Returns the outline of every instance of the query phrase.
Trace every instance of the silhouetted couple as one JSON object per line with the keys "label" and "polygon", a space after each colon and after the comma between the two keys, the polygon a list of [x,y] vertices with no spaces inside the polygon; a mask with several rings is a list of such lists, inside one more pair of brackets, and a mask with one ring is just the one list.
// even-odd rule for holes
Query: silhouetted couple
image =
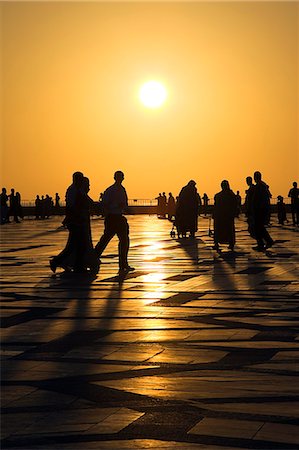
{"label": "silhouetted couple", "polygon": [[257,246],[253,248],[258,251],[263,251],[272,246],[274,242],[266,228],[269,223],[271,214],[270,205],[270,199],[272,196],[269,190],[269,186],[262,180],[261,172],[257,171],[254,174],[254,180],[256,184],[253,183],[252,177],[247,177],[246,181],[249,187],[246,192],[245,207],[245,213],[247,217],[248,225],[248,230],[251,236],[257,241]]}
{"label": "silhouetted couple", "polygon": [[103,203],[105,218],[105,228],[104,233],[94,250],[92,242],[90,222],[90,211],[93,201],[88,195],[89,189],[89,182],[88,178],[84,176],[82,172],[75,172],[73,175],[73,184],[67,189],[66,196],[66,214],[63,224],[69,229],[69,236],[65,249],[58,255],[53,257],[50,262],[50,267],[54,273],[58,267],[77,273],[83,273],[87,272],[94,273],[98,272],[100,262],[99,258],[113,236],[117,235],[119,239],[119,270],[125,272],[134,269],[129,266],[127,260],[129,245],[129,229],[126,218],[122,215],[127,207],[127,195],[122,183],[124,175],[121,171],[117,171],[114,176],[115,183],[106,190],[103,196]]}

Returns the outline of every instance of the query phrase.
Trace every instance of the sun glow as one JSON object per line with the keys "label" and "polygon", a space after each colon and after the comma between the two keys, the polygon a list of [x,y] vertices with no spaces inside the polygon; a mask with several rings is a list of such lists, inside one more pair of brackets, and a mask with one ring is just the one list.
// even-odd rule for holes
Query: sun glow
{"label": "sun glow", "polygon": [[140,89],[139,94],[139,98],[143,105],[149,108],[159,108],[165,101],[167,97],[167,92],[164,86],[159,82],[152,80],[143,84]]}

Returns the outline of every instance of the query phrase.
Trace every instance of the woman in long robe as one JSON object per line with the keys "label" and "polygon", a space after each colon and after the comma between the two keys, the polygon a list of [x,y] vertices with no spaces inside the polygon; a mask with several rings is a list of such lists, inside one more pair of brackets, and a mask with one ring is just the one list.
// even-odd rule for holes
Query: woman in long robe
{"label": "woman in long robe", "polygon": [[195,181],[190,180],[187,185],[183,187],[179,195],[177,205],[176,211],[175,222],[177,230],[179,236],[186,237],[186,233],[190,231],[190,237],[194,237],[198,227],[199,201],[199,197],[198,195]]}
{"label": "woman in long robe", "polygon": [[219,244],[229,244],[229,249],[232,250],[234,249],[235,241],[235,227],[234,220],[236,216],[237,212],[237,201],[236,196],[230,188],[228,180],[223,180],[221,183],[222,190],[214,196],[214,209],[213,213],[214,225],[214,243],[216,250],[219,250]]}
{"label": "woman in long robe", "polygon": [[75,227],[76,231],[75,240],[70,233],[66,246],[59,255],[55,256],[50,262],[51,269],[54,273],[57,267],[60,267],[69,272],[73,271],[77,273],[83,273],[89,271],[93,273],[97,273],[99,268],[99,262],[92,243],[90,219],[90,209],[93,203],[92,199],[88,196],[89,188],[89,178],[83,177],[82,186],[76,193],[76,201],[72,213],[67,214],[65,221],[67,227]]}

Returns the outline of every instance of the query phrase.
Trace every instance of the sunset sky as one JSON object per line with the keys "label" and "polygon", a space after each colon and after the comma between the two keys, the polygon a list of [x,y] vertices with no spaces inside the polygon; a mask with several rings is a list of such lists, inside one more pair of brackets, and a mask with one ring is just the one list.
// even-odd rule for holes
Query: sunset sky
{"label": "sunset sky", "polygon": [[[196,181],[200,193],[207,192],[211,198],[218,190],[222,179],[229,179],[232,188],[244,194],[246,176],[260,169],[274,196],[286,195],[293,181],[299,181],[298,118],[298,48],[299,2],[277,2],[119,2],[1,2],[2,31],[1,36],[2,70],[1,171],[2,185],[20,191],[23,199],[31,199],[40,194],[59,192],[62,198],[74,171],[80,170],[91,179],[91,197],[96,198],[113,180],[114,170],[124,170],[128,198],[155,198],[160,191],[177,193],[191,178]],[[147,109],[140,101],[138,94],[141,85],[149,80],[156,80],[163,84],[168,93],[165,103],[158,109]]]}

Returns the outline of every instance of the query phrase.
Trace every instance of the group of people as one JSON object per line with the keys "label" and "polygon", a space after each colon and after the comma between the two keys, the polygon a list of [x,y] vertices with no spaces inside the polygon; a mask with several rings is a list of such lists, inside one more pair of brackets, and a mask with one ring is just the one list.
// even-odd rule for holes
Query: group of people
{"label": "group of people", "polygon": [[[101,255],[112,238],[117,235],[119,242],[119,271],[124,274],[135,269],[128,264],[129,238],[129,226],[125,216],[128,206],[128,199],[126,191],[123,185],[124,175],[121,170],[114,173],[114,183],[100,196],[105,219],[104,226],[104,233],[94,248],[91,235],[90,214],[93,201],[89,196],[89,179],[80,172],[73,173],[73,182],[66,191],[66,214],[63,224],[69,229],[69,235],[67,243],[64,249],[50,260],[50,267],[54,273],[58,267],[78,273],[89,271],[95,274],[99,268]],[[249,235],[256,240],[257,245],[254,249],[261,252],[275,244],[267,229],[270,218],[270,200],[272,196],[268,185],[263,181],[261,172],[256,171],[252,177],[248,176],[246,180],[248,187],[243,207],[247,219]],[[169,215],[170,219],[174,217],[174,221],[179,237],[186,237],[187,233],[193,238],[198,228],[198,218],[202,202],[197,190],[195,181],[191,180],[181,190],[176,200],[170,192],[168,201],[164,193],[158,196],[162,199],[158,206],[171,209],[158,209],[158,213]],[[232,192],[228,180],[222,180],[221,185],[221,191],[216,194],[214,198],[213,218],[214,228],[214,248],[219,252],[221,244],[228,244],[229,249],[233,251],[236,242],[234,221],[241,211],[241,196]],[[289,195],[292,200],[292,213],[294,210],[294,220],[298,219],[299,190],[295,181]]]}
{"label": "group of people", "polygon": [[[262,251],[273,246],[274,242],[267,229],[270,219],[271,211],[270,204],[271,194],[268,185],[262,180],[262,176],[260,172],[256,171],[253,177],[249,176],[246,179],[248,187],[245,200],[243,207],[248,223],[248,230],[251,236],[256,240],[257,244],[254,249],[258,251]],[[220,250],[220,244],[228,244],[230,250],[234,250],[235,242],[235,219],[242,211],[242,203],[239,191],[235,194],[230,188],[229,182],[226,180],[221,181],[221,191],[215,195],[214,199],[213,218],[214,228],[213,232],[214,240],[214,249]],[[201,200],[196,188],[196,181],[190,180],[188,184],[182,189],[177,199],[175,218],[175,224],[177,231],[179,237],[186,237],[187,233],[190,232],[190,237],[194,237],[197,228],[197,224]],[[289,192],[289,196],[291,199],[291,208],[293,225],[299,225],[299,190],[295,181],[293,187]],[[286,209],[281,196],[279,196],[277,208],[279,223],[283,223],[286,218]]]}
{"label": "group of people", "polygon": [[0,195],[0,208],[1,224],[10,223],[10,217],[12,217],[15,223],[20,223],[19,219],[23,219],[23,210],[21,204],[21,196],[19,192],[15,192],[14,188],[12,188],[10,194],[7,194],[7,190],[4,186]]}
{"label": "group of people", "polygon": [[[166,218],[171,221],[175,217],[176,213],[177,206],[179,199],[179,195],[175,198],[171,192],[168,193],[168,199],[164,191],[163,193],[159,193],[158,197],[156,197],[157,203],[157,216],[160,218]],[[198,214],[199,216],[202,212],[206,216],[208,212],[209,199],[208,195],[204,192],[202,199],[198,192],[197,194]]]}
{"label": "group of people", "polygon": [[36,195],[35,204],[35,219],[37,220],[44,219],[48,219],[54,213],[58,213],[60,208],[60,197],[58,193],[56,193],[55,196],[55,204],[52,197],[47,194],[42,196]]}
{"label": "group of people", "polygon": [[94,201],[88,195],[90,187],[88,178],[84,176],[82,172],[75,172],[73,175],[73,182],[66,191],[66,214],[63,223],[68,229],[69,235],[65,248],[58,255],[53,257],[50,261],[50,268],[55,274],[57,267],[77,273],[82,273],[86,272],[97,273],[99,268],[101,255],[112,238],[117,234],[119,241],[119,271],[124,274],[135,269],[128,264],[129,238],[129,226],[126,218],[124,215],[128,207],[128,199],[126,191],[122,184],[124,177],[123,172],[117,171],[114,175],[114,184],[107,188],[103,194],[102,199],[103,212],[105,217],[104,226],[104,232],[96,246],[93,247],[91,234],[90,219],[90,212]]}

